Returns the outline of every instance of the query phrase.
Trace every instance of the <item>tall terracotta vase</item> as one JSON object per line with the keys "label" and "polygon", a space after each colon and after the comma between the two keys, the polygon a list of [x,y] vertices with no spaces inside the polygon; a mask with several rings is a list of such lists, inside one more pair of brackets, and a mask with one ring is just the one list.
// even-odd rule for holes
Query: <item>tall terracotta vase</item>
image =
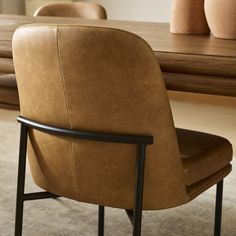
{"label": "tall terracotta vase", "polygon": [[206,16],[208,23],[213,35],[217,38],[236,39],[236,0],[205,0],[205,10]]}
{"label": "tall terracotta vase", "polygon": [[204,0],[174,0],[172,10],[170,29],[171,34],[172,33],[179,34],[209,34],[210,32],[206,19],[204,9]]}

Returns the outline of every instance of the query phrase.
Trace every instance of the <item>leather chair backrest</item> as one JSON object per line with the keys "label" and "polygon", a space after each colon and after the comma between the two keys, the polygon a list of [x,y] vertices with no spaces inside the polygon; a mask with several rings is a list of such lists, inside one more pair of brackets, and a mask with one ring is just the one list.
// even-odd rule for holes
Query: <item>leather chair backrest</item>
{"label": "leather chair backrest", "polygon": [[94,3],[82,2],[75,2],[71,3],[50,3],[42,6],[38,8],[34,14],[34,16],[49,16],[68,17],[76,17],[88,19],[106,19],[107,17],[106,11],[103,6]]}
{"label": "leather chair backrest", "polygon": [[[115,29],[73,25],[32,25],[19,28],[15,33],[13,39],[13,53],[20,98],[21,115],[39,122],[60,127],[89,131],[130,134],[150,135],[154,136],[154,144],[147,147],[143,209],[159,209],[178,205],[187,201],[186,188],[173,120],[165,87],[158,62],[150,46],[140,37],[131,33]],[[133,207],[135,181],[136,155],[137,145],[94,142],[49,135],[31,130],[30,137],[31,146],[29,156],[33,177],[36,183],[43,188],[54,193],[81,201],[116,207],[129,209]]]}

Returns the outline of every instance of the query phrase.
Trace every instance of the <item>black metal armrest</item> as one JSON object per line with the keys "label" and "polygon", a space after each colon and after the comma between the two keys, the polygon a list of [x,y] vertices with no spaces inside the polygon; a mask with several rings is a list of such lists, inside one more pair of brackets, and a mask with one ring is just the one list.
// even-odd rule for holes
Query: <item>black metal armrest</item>
{"label": "black metal armrest", "polygon": [[17,119],[17,121],[29,127],[43,132],[61,135],[80,139],[91,140],[105,142],[127,143],[134,144],[153,144],[153,136],[133,135],[114,134],[93,132],[81,131],[70,129],[61,128],[47,125],[19,116]]}

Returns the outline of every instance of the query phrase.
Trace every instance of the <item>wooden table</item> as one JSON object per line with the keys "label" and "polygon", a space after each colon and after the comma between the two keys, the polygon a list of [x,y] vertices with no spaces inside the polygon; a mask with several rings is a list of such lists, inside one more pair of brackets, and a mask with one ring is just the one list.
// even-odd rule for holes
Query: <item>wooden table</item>
{"label": "wooden table", "polygon": [[16,28],[21,25],[31,23],[48,23],[55,24],[59,23],[109,27],[123,29],[137,34],[144,38],[151,46],[160,63],[167,89],[172,90],[221,95],[230,96],[236,96],[236,40],[229,40],[215,39],[214,37],[206,35],[201,36],[185,35],[174,35],[169,33],[169,24],[163,23],[131,22],[125,21],[103,20],[88,20],[72,18],[44,17],[32,17],[8,15],[0,15],[0,74],[14,73],[11,44],[13,34]]}

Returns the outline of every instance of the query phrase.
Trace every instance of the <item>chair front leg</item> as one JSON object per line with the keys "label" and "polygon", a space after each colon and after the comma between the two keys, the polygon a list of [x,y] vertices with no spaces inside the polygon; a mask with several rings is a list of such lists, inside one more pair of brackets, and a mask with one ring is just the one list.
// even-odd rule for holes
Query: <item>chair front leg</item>
{"label": "chair front leg", "polygon": [[21,124],[20,139],[19,157],[18,170],[17,190],[16,202],[16,206],[15,225],[15,236],[21,236],[22,234],[23,214],[23,210],[24,200],[23,195],[24,197],[25,179],[26,159],[27,142],[28,128],[25,124]]}
{"label": "chair front leg", "polygon": [[221,180],[218,184],[217,182],[216,192],[216,196],[215,213],[215,219],[214,232],[214,236],[220,236],[221,234],[221,227],[222,211],[222,207],[223,191],[223,180]]}

